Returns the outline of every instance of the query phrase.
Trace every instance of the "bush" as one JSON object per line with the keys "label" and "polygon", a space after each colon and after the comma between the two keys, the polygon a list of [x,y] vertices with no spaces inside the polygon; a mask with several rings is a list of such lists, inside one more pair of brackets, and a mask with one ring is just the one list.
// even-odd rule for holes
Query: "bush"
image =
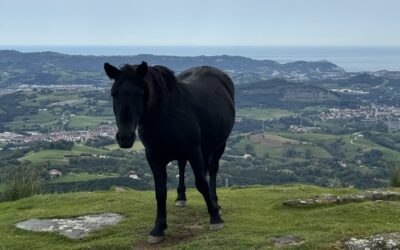
{"label": "bush", "polygon": [[400,162],[397,162],[397,161],[393,163],[391,168],[390,171],[389,175],[390,181],[390,186],[395,187],[400,187]]}
{"label": "bush", "polygon": [[36,167],[30,166],[18,166],[9,173],[5,180],[6,185],[4,189],[4,200],[8,201],[21,199],[35,195],[40,193],[41,189],[40,174]]}

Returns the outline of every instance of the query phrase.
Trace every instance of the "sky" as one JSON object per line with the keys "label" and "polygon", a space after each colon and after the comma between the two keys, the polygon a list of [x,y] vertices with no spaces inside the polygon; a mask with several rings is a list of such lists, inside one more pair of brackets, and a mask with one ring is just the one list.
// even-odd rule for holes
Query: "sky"
{"label": "sky", "polygon": [[400,0],[200,0],[196,1],[188,0],[71,0],[0,0],[0,45],[108,45],[177,46],[181,45],[192,46],[247,46],[251,45],[262,46],[400,46]]}

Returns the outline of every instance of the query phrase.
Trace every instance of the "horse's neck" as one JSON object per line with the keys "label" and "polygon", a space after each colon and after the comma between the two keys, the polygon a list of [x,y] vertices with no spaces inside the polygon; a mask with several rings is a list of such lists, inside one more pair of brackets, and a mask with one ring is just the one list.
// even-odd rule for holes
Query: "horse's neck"
{"label": "horse's neck", "polygon": [[154,127],[154,125],[162,125],[154,123],[161,123],[166,120],[167,117],[170,112],[173,112],[179,109],[179,105],[182,105],[187,97],[185,93],[187,92],[186,90],[187,86],[185,84],[178,82],[174,87],[174,89],[170,92],[168,96],[160,96],[155,98],[155,102],[148,107],[146,107],[143,113],[142,118],[139,124],[140,126],[145,128],[148,127]]}
{"label": "horse's neck", "polygon": [[150,107],[145,108],[139,123],[139,126],[144,129],[153,129],[158,126],[162,124],[163,120],[164,122],[169,109],[169,106],[173,104],[168,102],[168,100],[163,101],[159,100],[151,105]]}

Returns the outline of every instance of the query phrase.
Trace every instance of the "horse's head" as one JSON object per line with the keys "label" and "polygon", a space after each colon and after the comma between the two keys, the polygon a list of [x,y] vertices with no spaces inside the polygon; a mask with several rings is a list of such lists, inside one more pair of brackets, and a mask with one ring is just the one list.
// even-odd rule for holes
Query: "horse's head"
{"label": "horse's head", "polygon": [[114,81],[111,91],[113,102],[113,110],[115,117],[118,130],[116,134],[116,140],[121,148],[131,148],[135,140],[135,131],[144,109],[145,84],[145,78],[148,68],[146,61],[139,65],[130,67],[129,71],[120,70],[108,63],[104,63],[104,69],[108,77]]}

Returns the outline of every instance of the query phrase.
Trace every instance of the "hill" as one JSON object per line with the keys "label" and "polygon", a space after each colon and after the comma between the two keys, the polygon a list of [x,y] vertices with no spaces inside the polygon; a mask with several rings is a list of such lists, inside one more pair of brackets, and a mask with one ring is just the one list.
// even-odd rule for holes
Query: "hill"
{"label": "hill", "polygon": [[281,64],[275,61],[269,60],[256,60],[244,57],[223,55],[219,56],[202,56],[188,57],[151,55],[145,54],[130,56],[93,56],[69,55],[52,52],[23,53],[11,50],[0,50],[0,86],[8,86],[18,84],[93,84],[97,85],[106,84],[109,82],[102,70],[104,62],[108,62],[118,65],[129,63],[134,64],[142,61],[146,61],[150,64],[159,64],[169,67],[177,72],[180,72],[191,67],[203,65],[215,66],[226,71],[232,76],[236,83],[249,82],[277,77],[295,80],[320,79],[331,78],[341,78],[348,75],[343,69],[334,64],[327,61],[306,62],[300,61]]}
{"label": "hill", "polygon": [[338,103],[340,97],[335,93],[320,87],[300,82],[292,82],[282,79],[272,79],[269,80],[246,84],[243,84],[236,87],[236,103],[238,107],[257,107],[280,108],[300,108],[305,106]]}
{"label": "hill", "polygon": [[[340,249],[342,241],[351,237],[366,236],[379,233],[397,231],[400,221],[399,214],[400,208],[395,201],[370,201],[306,208],[283,207],[282,202],[289,199],[319,195],[328,193],[338,195],[356,193],[357,189],[328,189],[304,185],[284,185],[280,186],[258,186],[243,188],[219,188],[220,203],[223,208],[223,217],[225,221],[225,229],[215,232],[208,231],[208,217],[205,205],[199,193],[192,189],[188,190],[188,208],[177,208],[173,206],[175,191],[170,190],[167,203],[169,228],[164,242],[156,246],[169,249],[275,249],[271,238],[277,236],[294,235],[302,239],[304,243],[288,247],[282,249]],[[88,193],[71,193],[55,195],[41,195],[13,202],[0,202],[0,249],[151,249],[146,242],[148,232],[153,223],[155,211],[155,200],[153,191],[138,191],[130,190],[125,192],[108,191]],[[33,218],[71,217],[100,212],[113,212],[122,214],[126,217],[120,224],[95,232],[85,239],[75,241],[52,233],[34,233],[17,229],[14,223]]]}

